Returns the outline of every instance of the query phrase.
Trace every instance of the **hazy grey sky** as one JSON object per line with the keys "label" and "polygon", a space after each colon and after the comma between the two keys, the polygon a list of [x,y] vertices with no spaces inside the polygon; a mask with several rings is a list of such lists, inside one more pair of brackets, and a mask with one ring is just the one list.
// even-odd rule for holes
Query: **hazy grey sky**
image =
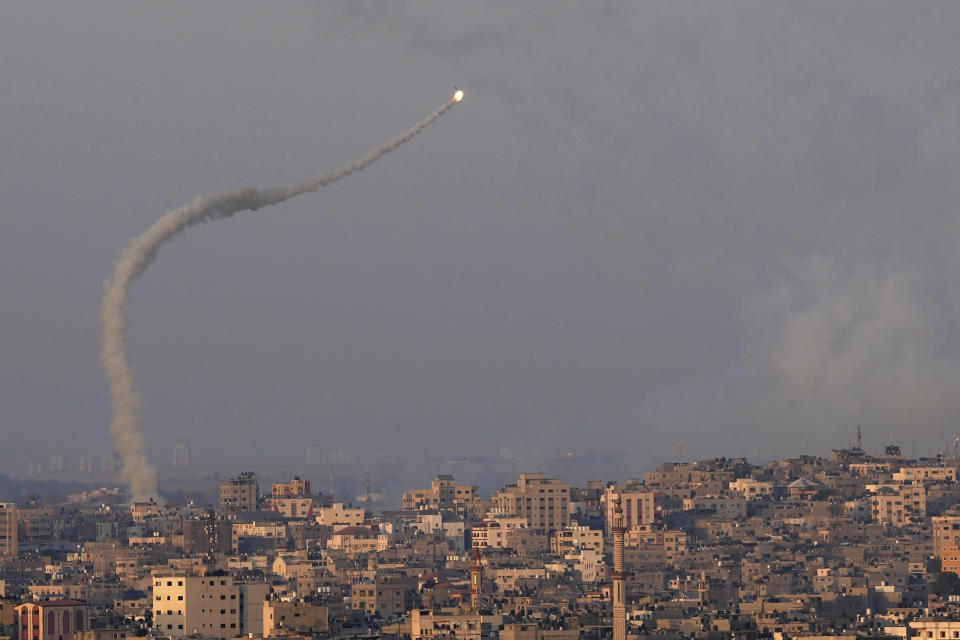
{"label": "hazy grey sky", "polygon": [[136,288],[128,312],[130,357],[144,401],[142,421],[153,460],[168,465],[173,443],[188,443],[195,460],[303,462],[305,445],[377,450],[405,460],[428,448],[442,455],[496,456],[501,446],[527,453],[612,452],[638,462],[593,475],[640,473],[648,460],[673,457],[680,438],[690,457],[715,455],[784,456],[848,445],[858,423],[874,451],[893,435],[908,453],[933,453],[960,431],[960,74],[960,4],[953,2],[813,1],[515,2],[90,2],[10,4],[0,22],[0,404],[0,472],[23,474],[26,462],[63,452],[66,466],[107,449],[108,389],[98,361],[101,286],[121,248],[165,211],[192,199],[244,186],[278,187],[349,162],[410,126],[449,99],[454,84],[466,90],[466,100],[408,145],[359,175],[286,204],[192,230],[169,246]]}

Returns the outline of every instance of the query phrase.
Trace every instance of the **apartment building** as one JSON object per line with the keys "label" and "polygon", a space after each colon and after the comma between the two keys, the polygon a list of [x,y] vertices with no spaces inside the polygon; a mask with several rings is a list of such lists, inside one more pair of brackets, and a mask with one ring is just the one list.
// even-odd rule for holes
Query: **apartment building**
{"label": "apartment building", "polygon": [[263,603],[270,587],[266,584],[255,584],[236,583],[231,575],[192,575],[181,572],[158,572],[152,577],[153,589],[154,629],[162,636],[175,638],[195,634],[216,638],[233,638],[248,634],[262,635],[263,630]]}
{"label": "apartment building", "polygon": [[492,517],[525,517],[531,529],[549,532],[558,530],[570,525],[570,488],[568,484],[558,479],[547,479],[542,472],[529,474],[520,474],[517,484],[507,486],[496,493],[492,500],[493,506]]}
{"label": "apartment building", "polygon": [[403,510],[418,510],[427,509],[463,511],[479,500],[479,491],[477,485],[457,485],[453,475],[440,474],[431,483],[430,488],[412,490],[403,494]]}
{"label": "apartment building", "polygon": [[18,511],[16,505],[12,503],[0,503],[0,557],[5,557],[16,556],[18,552]]}
{"label": "apartment building", "polygon": [[257,478],[252,472],[243,472],[239,476],[226,480],[220,484],[220,502],[222,510],[236,512],[256,510],[258,505],[259,489]]}
{"label": "apartment building", "polygon": [[552,552],[556,555],[562,556],[577,549],[592,549],[601,554],[603,553],[603,544],[604,538],[603,531],[579,525],[575,525],[560,530],[555,533],[552,540]]}
{"label": "apartment building", "polygon": [[612,535],[612,531],[617,495],[621,498],[623,522],[625,528],[629,529],[635,526],[649,524],[661,519],[663,512],[662,494],[658,492],[638,489],[638,485],[623,486],[611,485],[606,488],[602,499],[604,503],[604,519],[606,536]]}
{"label": "apartment building", "polygon": [[290,602],[276,601],[264,601],[263,606],[263,637],[269,637],[277,635],[285,635],[289,632],[308,633],[329,632],[329,606],[299,601]]}
{"label": "apartment building", "polygon": [[309,496],[312,492],[311,481],[302,479],[296,475],[291,481],[284,483],[274,483],[272,486],[272,495],[276,497],[286,497]]}
{"label": "apartment building", "polygon": [[346,508],[343,503],[334,503],[328,507],[322,507],[314,509],[314,517],[316,522],[321,525],[325,525],[335,527],[349,527],[361,525],[365,519],[365,510],[362,508]]}

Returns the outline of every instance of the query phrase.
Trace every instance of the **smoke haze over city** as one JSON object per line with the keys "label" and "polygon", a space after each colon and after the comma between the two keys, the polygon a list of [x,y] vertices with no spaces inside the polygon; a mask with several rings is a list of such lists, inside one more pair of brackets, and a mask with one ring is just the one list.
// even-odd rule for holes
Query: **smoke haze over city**
{"label": "smoke haze over city", "polygon": [[156,7],[106,2],[8,6],[0,30],[3,77],[0,242],[0,419],[11,438],[0,451],[0,468],[9,475],[27,475],[27,462],[62,454],[65,466],[111,451],[109,393],[98,359],[100,298],[118,252],[161,214],[197,197],[251,185],[276,185],[334,168],[401,132],[459,86],[468,92],[463,104],[401,153],[317,195],[284,203],[268,216],[248,216],[198,228],[164,249],[163,259],[137,284],[127,307],[129,354],[140,392],[147,458],[163,469],[176,444],[187,444],[194,467],[305,464],[309,448],[344,451],[388,466],[420,465],[418,482],[449,470],[451,460],[492,460],[512,474],[526,465],[569,465],[575,476],[627,477],[678,455],[678,440],[689,458],[736,454],[761,459],[849,446],[862,424],[866,449],[879,450],[892,438],[909,454],[948,447],[960,421],[960,230],[958,33],[960,4],[869,2],[545,3],[280,4],[217,2]]}

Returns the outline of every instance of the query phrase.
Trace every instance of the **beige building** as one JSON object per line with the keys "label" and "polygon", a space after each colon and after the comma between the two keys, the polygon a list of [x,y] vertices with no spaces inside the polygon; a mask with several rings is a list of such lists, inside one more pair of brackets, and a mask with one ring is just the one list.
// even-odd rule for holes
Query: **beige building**
{"label": "beige building", "polygon": [[956,549],[960,548],[960,516],[940,516],[932,518],[934,554],[937,558],[943,560],[944,552],[949,549]]}
{"label": "beige building", "polygon": [[926,515],[926,490],[922,483],[899,486],[894,489],[884,487],[870,496],[872,520],[879,524],[900,527],[905,526],[914,521],[922,521]]}
{"label": "beige building", "polygon": [[249,634],[263,635],[263,608],[260,604],[266,599],[269,589],[268,584],[237,584],[230,575],[191,575],[181,572],[159,572],[152,575],[153,591],[154,629],[163,637],[181,637],[196,633],[215,638],[233,638]]}
{"label": "beige building", "polygon": [[580,630],[577,626],[561,629],[542,628],[538,623],[510,623],[505,625],[499,634],[500,640],[579,640],[580,636]]}
{"label": "beige building", "polygon": [[130,508],[133,521],[137,523],[143,523],[152,518],[164,515],[164,511],[163,506],[151,500],[146,502],[136,502],[132,504]]}
{"label": "beige building", "polygon": [[329,606],[302,602],[264,601],[263,606],[263,637],[277,636],[280,630],[298,632],[329,632]]}
{"label": "beige building", "polygon": [[747,499],[736,497],[724,498],[702,497],[696,497],[683,499],[683,509],[703,513],[711,514],[723,519],[742,519],[746,517],[747,513]]}
{"label": "beige building", "polygon": [[274,483],[272,486],[272,495],[277,497],[284,496],[288,497],[305,496],[311,495],[312,489],[310,480],[303,480],[296,475],[290,482],[282,483]]}
{"label": "beige building", "polygon": [[318,524],[336,527],[351,527],[361,525],[365,519],[365,510],[362,508],[346,508],[343,503],[334,503],[328,507],[321,507],[314,510],[315,520]]}
{"label": "beige building", "polygon": [[287,518],[294,518],[314,520],[313,498],[300,496],[299,497],[283,496],[275,496],[266,498],[266,506],[271,510]]}
{"label": "beige building", "polygon": [[508,534],[514,530],[527,529],[528,525],[526,518],[520,517],[503,517],[474,523],[471,529],[471,548],[479,549],[494,548],[507,548],[511,545],[507,544]]}
{"label": "beige building", "polygon": [[946,482],[955,482],[957,469],[953,467],[923,466],[925,467],[903,467],[898,471],[893,474],[893,481],[904,483],[919,482],[937,483]]}
{"label": "beige building", "polygon": [[435,612],[428,610],[415,609],[410,613],[411,639],[443,637],[453,637],[464,640],[480,640],[488,637],[503,626],[503,615],[482,615],[473,613],[445,612]]}
{"label": "beige building", "polygon": [[731,492],[740,496],[748,500],[752,500],[772,495],[774,486],[772,482],[764,481],[760,481],[753,478],[740,478],[728,484]]}
{"label": "beige building", "polygon": [[562,556],[577,549],[592,549],[602,555],[603,551],[603,531],[579,525],[575,525],[560,530],[555,533],[552,540],[552,551],[555,555]]}
{"label": "beige building", "polygon": [[389,536],[385,534],[380,534],[376,528],[358,526],[341,529],[332,534],[327,543],[327,549],[344,551],[349,555],[379,551],[383,551],[389,548]]}
{"label": "beige building", "polygon": [[927,618],[908,623],[910,628],[914,630],[913,636],[921,640],[955,640],[960,638],[960,621],[941,619],[933,619]]}
{"label": "beige building", "polygon": [[607,487],[603,496],[605,520],[605,529],[607,536],[612,535],[612,531],[616,498],[620,496],[622,504],[624,526],[628,529],[638,525],[648,525],[662,517],[662,493],[642,490],[633,488],[628,484],[627,488],[614,485]]}
{"label": "beige building", "polygon": [[457,485],[453,475],[439,475],[431,483],[431,487],[426,489],[416,489],[403,494],[403,510],[415,510],[430,509],[464,511],[479,500],[479,491],[476,485]]}
{"label": "beige building", "polygon": [[407,611],[411,600],[411,595],[416,589],[418,580],[414,577],[387,575],[389,576],[378,576],[375,581],[351,584],[351,607],[355,610],[362,610],[371,615],[378,615],[384,618],[389,618],[403,614]]}
{"label": "beige building", "polygon": [[232,526],[232,548],[235,553],[239,550],[240,542],[243,538],[261,538],[282,540],[286,538],[286,528],[285,524],[269,521],[256,521],[249,523],[234,523]]}
{"label": "beige building", "polygon": [[90,628],[90,615],[86,602],[71,600],[48,600],[18,605],[14,609],[14,627],[16,640],[44,640],[70,638],[74,632],[80,632]]}
{"label": "beige building", "polygon": [[568,484],[558,479],[547,479],[542,472],[520,475],[517,484],[507,486],[496,493],[492,500],[494,506],[491,516],[525,517],[531,529],[551,532],[570,526],[570,488]]}
{"label": "beige building", "polygon": [[16,505],[12,503],[0,503],[0,557],[16,556],[18,552],[18,511]]}
{"label": "beige building", "polygon": [[220,486],[220,501],[222,509],[233,512],[250,511],[256,510],[258,505],[259,491],[257,477],[251,472],[243,472],[238,476],[222,482]]}

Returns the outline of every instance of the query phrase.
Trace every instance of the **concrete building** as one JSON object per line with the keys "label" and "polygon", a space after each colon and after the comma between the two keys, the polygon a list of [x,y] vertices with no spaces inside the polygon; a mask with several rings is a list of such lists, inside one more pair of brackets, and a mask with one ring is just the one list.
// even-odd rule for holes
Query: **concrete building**
{"label": "concrete building", "polygon": [[909,627],[914,631],[913,636],[921,640],[944,640],[942,639],[954,640],[960,637],[960,621],[953,620],[925,618],[920,620],[909,622]]}
{"label": "concrete building", "polygon": [[329,606],[299,601],[292,602],[272,601],[264,601],[263,606],[263,637],[279,635],[281,631],[289,631],[301,633],[321,633],[329,631]]}
{"label": "concrete building", "polygon": [[753,478],[740,478],[729,483],[729,490],[733,493],[738,495],[748,500],[753,500],[772,495],[774,487],[773,483],[768,481],[760,481]]}
{"label": "concrete building", "polygon": [[507,486],[496,493],[492,500],[494,507],[492,512],[493,516],[525,517],[531,529],[552,532],[570,525],[570,488],[568,484],[558,479],[547,479],[542,472],[530,474],[520,474],[517,484]]}
{"label": "concrete building", "polygon": [[336,527],[349,527],[361,525],[365,519],[365,510],[362,508],[346,508],[343,503],[333,503],[331,506],[318,508],[314,510],[315,520],[318,524]]}
{"label": "concrete building", "polygon": [[878,524],[901,527],[913,522],[922,522],[926,515],[926,491],[923,483],[916,483],[892,488],[884,487],[870,496],[872,520]]}
{"label": "concrete building", "polygon": [[288,497],[309,496],[312,492],[311,481],[307,480],[303,480],[296,475],[290,482],[282,483],[274,483],[272,487],[272,495],[278,497],[284,496]]}
{"label": "concrete building", "polygon": [[745,498],[733,497],[724,498],[714,497],[696,497],[683,499],[683,509],[703,514],[709,514],[725,519],[742,519],[746,517],[747,513],[747,501]]}
{"label": "concrete building", "polygon": [[612,485],[606,488],[603,496],[605,531],[608,536],[612,534],[615,505],[618,495],[622,505],[622,513],[625,528],[629,529],[638,525],[648,525],[661,518],[663,512],[662,493],[634,488],[629,485],[625,487]]}
{"label": "concrete building", "polygon": [[154,627],[157,633],[166,637],[181,637],[196,633],[215,638],[233,638],[251,633],[260,636],[263,632],[263,608],[261,603],[265,600],[269,589],[268,584],[237,584],[230,575],[191,575],[181,572],[158,572],[153,575],[153,593]]}
{"label": "concrete building", "polygon": [[378,615],[384,618],[391,618],[405,613],[412,601],[412,596],[417,586],[417,578],[400,575],[380,575],[374,581],[351,584],[351,605],[354,610],[361,610],[370,615]]}
{"label": "concrete building", "polygon": [[956,481],[956,467],[950,466],[924,466],[920,467],[901,467],[899,471],[893,473],[893,481],[903,483],[919,482],[938,483],[951,483]]}
{"label": "concrete building", "polygon": [[16,556],[18,552],[18,511],[16,505],[12,503],[0,503],[0,557],[5,557]]}
{"label": "concrete building", "polygon": [[945,549],[955,549],[960,548],[960,516],[953,515],[951,516],[941,516],[932,518],[934,555],[942,560]]}
{"label": "concrete building", "polygon": [[389,536],[385,534],[380,534],[376,527],[355,526],[357,527],[348,527],[338,530],[331,535],[327,543],[327,548],[333,550],[341,550],[349,555],[386,550],[389,546]]}
{"label": "concrete building", "polygon": [[287,534],[286,526],[282,523],[267,521],[256,521],[248,523],[234,523],[231,527],[231,547],[234,552],[239,552],[241,541],[247,538],[260,538],[275,541],[281,541],[285,539]]}
{"label": "concrete building", "polygon": [[135,523],[143,523],[152,518],[164,515],[164,507],[152,500],[145,502],[135,502],[130,507],[131,517]]}
{"label": "concrete building", "polygon": [[480,549],[493,548],[510,548],[508,540],[510,532],[521,529],[528,529],[528,524],[526,518],[518,517],[503,517],[474,523],[471,532],[471,547]]}
{"label": "concrete building", "polygon": [[259,490],[257,478],[252,472],[243,472],[239,476],[226,480],[220,484],[220,503],[223,510],[232,512],[255,511],[258,505]]}
{"label": "concrete building", "polygon": [[467,614],[456,612],[437,612],[426,610],[414,609],[410,614],[411,635],[412,639],[427,638],[433,638],[442,636],[453,637],[463,640],[479,640],[490,637],[491,633],[497,631],[503,624],[503,615],[483,615],[471,613]]}
{"label": "concrete building", "polygon": [[574,550],[588,548],[603,554],[603,531],[580,525],[575,525],[560,530],[555,533],[552,540],[552,551],[554,555],[563,556]]}
{"label": "concrete building", "polygon": [[403,494],[403,510],[452,510],[460,513],[479,500],[479,491],[476,485],[457,485],[453,475],[440,474],[431,483],[431,487],[426,489],[415,489]]}
{"label": "concrete building", "polygon": [[306,496],[300,496],[296,497],[288,496],[278,496],[276,494],[265,499],[266,505],[271,511],[278,513],[286,518],[296,518],[313,520],[315,516],[313,498]]}
{"label": "concrete building", "polygon": [[74,600],[48,600],[22,604],[14,608],[14,640],[70,640],[75,632],[82,632],[90,627],[89,609],[86,602]]}

